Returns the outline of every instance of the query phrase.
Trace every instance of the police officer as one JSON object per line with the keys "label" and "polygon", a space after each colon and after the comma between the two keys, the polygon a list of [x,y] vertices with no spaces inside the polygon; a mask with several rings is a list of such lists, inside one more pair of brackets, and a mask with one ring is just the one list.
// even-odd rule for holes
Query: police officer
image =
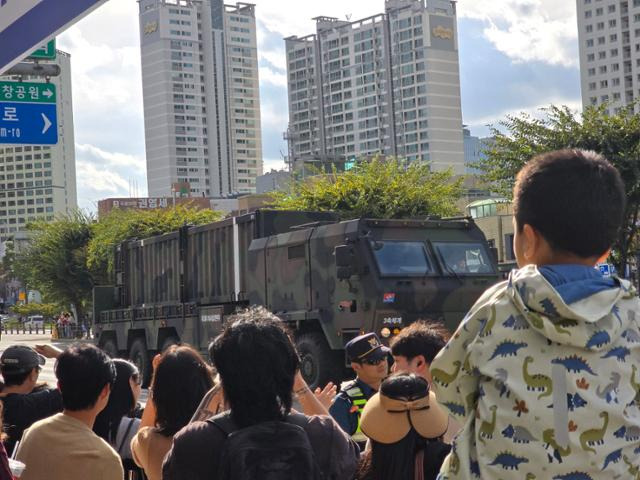
{"label": "police officer", "polygon": [[330,409],[330,414],[342,428],[346,432],[358,443],[364,444],[367,439],[360,429],[360,416],[368,399],[377,392],[383,379],[388,375],[389,366],[388,361],[390,349],[381,344],[380,340],[375,333],[369,333],[355,338],[346,344],[345,348],[347,356],[356,375],[354,380],[343,383]]}

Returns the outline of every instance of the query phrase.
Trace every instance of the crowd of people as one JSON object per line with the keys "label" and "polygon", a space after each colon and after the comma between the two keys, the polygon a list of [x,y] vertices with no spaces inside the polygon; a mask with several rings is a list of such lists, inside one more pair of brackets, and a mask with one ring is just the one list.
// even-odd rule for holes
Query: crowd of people
{"label": "crowd of people", "polygon": [[[312,390],[301,375],[299,357],[285,323],[264,308],[254,307],[227,318],[223,332],[210,344],[208,362],[192,347],[175,345],[153,358],[153,375],[144,411],[138,405],[142,378],[134,364],[110,357],[93,345],[75,344],[62,351],[50,346],[7,348],[0,358],[4,386],[0,393],[5,432],[0,450],[0,480],[11,479],[9,455],[26,465],[20,479],[144,479],[157,480],[254,479],[437,480],[460,479],[553,479],[640,478],[640,301],[634,287],[624,279],[604,277],[593,267],[610,253],[625,210],[625,192],[618,171],[598,154],[576,150],[565,150],[534,157],[517,175],[514,192],[515,253],[519,269],[483,294],[452,335],[441,325],[427,320],[413,322],[384,345],[374,332],[361,335],[346,343],[345,352],[356,378],[338,386],[331,384]],[[38,374],[47,357],[56,359],[57,389],[38,384]]]}

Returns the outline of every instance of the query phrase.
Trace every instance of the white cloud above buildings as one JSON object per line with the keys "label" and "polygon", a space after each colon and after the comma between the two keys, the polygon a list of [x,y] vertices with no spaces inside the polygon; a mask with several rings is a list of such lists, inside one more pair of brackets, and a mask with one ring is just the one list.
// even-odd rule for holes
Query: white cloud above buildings
{"label": "white cloud above buildings", "polygon": [[[73,92],[79,204],[82,208],[95,209],[95,202],[104,196],[128,195],[131,184],[138,183],[138,193],[146,192],[143,114],[138,23],[138,3],[134,0],[111,0],[58,37],[58,47],[72,55]],[[578,62],[575,2],[566,0],[460,0],[457,5],[459,19],[471,21],[479,26],[482,38],[496,53],[508,57],[514,70],[530,64],[568,67],[576,70]],[[261,109],[263,134],[264,170],[284,165],[280,154],[286,147],[281,135],[287,128],[286,81],[286,63],[283,38],[292,35],[302,36],[315,32],[315,23],[311,18],[322,15],[354,20],[380,13],[384,10],[384,0],[325,0],[320,3],[295,0],[254,0],[257,15]],[[465,122],[474,125],[497,122],[505,113],[535,110],[550,103],[566,103],[578,106],[576,97],[559,94],[542,99],[537,95],[527,95],[527,88],[534,92],[537,87],[533,78],[529,85],[523,82],[521,102],[503,101],[498,90],[487,91],[484,96],[492,96],[493,108],[484,112],[464,105],[473,103],[462,91]],[[459,38],[467,56],[473,55],[475,44],[460,30]],[[493,65],[476,62],[473,75],[481,80]],[[476,96],[481,89],[466,90]],[[503,82],[510,82],[508,71]]]}

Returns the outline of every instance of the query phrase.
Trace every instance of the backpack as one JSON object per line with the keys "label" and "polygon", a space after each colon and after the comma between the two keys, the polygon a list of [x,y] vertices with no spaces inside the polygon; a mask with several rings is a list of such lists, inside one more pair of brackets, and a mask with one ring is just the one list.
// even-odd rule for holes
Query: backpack
{"label": "backpack", "polygon": [[306,432],[300,424],[306,421],[302,415],[292,414],[284,421],[268,421],[240,429],[236,427],[229,414],[225,413],[208,420],[225,434],[226,440],[221,455],[218,479],[229,480],[321,480],[323,476],[317,464],[315,456]]}

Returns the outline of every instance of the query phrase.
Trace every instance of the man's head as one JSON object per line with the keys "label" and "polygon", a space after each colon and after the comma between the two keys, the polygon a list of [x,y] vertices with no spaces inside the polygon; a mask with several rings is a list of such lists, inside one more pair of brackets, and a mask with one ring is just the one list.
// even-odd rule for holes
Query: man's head
{"label": "man's head", "polygon": [[354,338],[345,345],[345,350],[348,358],[354,371],[360,380],[371,386],[377,387],[380,383],[388,374],[388,357],[390,350],[382,344],[375,333],[369,333]]}
{"label": "man's head", "polygon": [[430,369],[430,365],[437,354],[446,344],[449,337],[449,333],[443,325],[438,323],[428,323],[424,321],[417,321],[404,328],[391,342],[391,351],[395,361],[393,368],[393,372],[405,372],[414,373],[424,378],[430,383],[432,380]]}
{"label": "man's head", "polygon": [[619,173],[604,157],[593,152],[572,149],[552,152],[534,157],[521,169],[516,178],[513,204],[515,233],[513,245],[519,267],[533,263],[540,264],[567,259],[583,263],[596,263],[601,256],[606,255],[615,240],[624,217],[625,203],[625,188]]}
{"label": "man's head", "polygon": [[61,392],[64,409],[69,411],[94,410],[97,415],[107,404],[111,388],[116,378],[116,370],[113,362],[104,352],[93,345],[87,344],[74,344],[61,353],[57,359],[55,367],[55,373],[58,380],[58,386]]}
{"label": "man's head", "polygon": [[216,338],[209,348],[210,356],[221,378],[225,399],[230,406],[231,414],[238,426],[243,427],[264,421],[282,419],[289,413],[291,408],[294,377],[299,367],[298,355],[282,321],[277,317],[262,307],[255,307],[228,318],[224,332]]}
{"label": "man's head", "polygon": [[0,358],[0,371],[2,374],[5,386],[19,386],[26,385],[30,386],[29,390],[33,389],[37,381],[41,366],[45,364],[45,358],[30,347],[21,345],[15,345],[9,347],[5,350]]}

